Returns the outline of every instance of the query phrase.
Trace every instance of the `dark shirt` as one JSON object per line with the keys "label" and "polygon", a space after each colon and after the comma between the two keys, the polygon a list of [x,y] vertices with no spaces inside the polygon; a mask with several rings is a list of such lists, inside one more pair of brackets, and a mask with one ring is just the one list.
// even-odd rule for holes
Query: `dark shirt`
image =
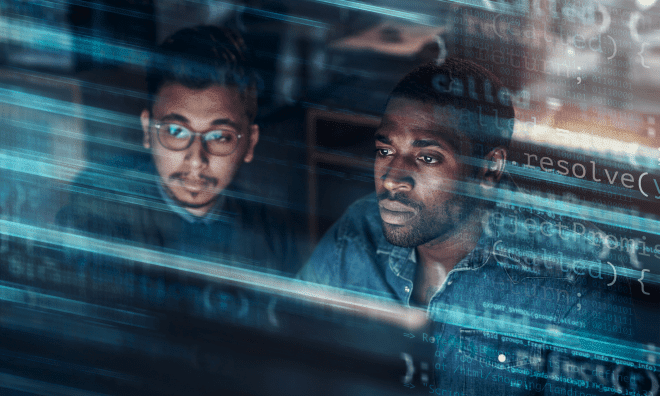
{"label": "dark shirt", "polygon": [[100,175],[87,171],[72,185],[69,204],[61,209],[57,216],[57,222],[61,225],[94,237],[200,259],[243,267],[289,273],[295,273],[301,264],[301,256],[298,249],[298,237],[294,234],[292,225],[293,219],[281,209],[257,202],[257,197],[237,191],[234,187],[227,188],[218,199],[216,205],[203,217],[194,216],[177,205],[164,192],[153,164],[149,161],[133,170],[124,171],[115,175]]}
{"label": "dark shirt", "polygon": [[[585,390],[588,386],[587,377],[563,372],[563,367],[579,363],[570,353],[573,348],[580,351],[603,351],[599,341],[615,335],[603,333],[595,327],[589,307],[601,294],[590,284],[592,280],[581,267],[567,265],[569,261],[598,264],[587,259],[594,252],[567,250],[566,254],[558,255],[558,246],[570,244],[582,249],[586,246],[580,236],[566,233],[552,237],[520,232],[504,227],[503,221],[498,221],[498,228],[490,224],[486,226],[474,249],[451,270],[427,307],[427,315],[433,322],[433,329],[426,339],[435,344],[434,365],[435,380],[428,384],[430,392],[438,394],[485,395],[552,394],[557,387]],[[355,202],[322,239],[309,261],[298,276],[304,280],[376,295],[395,300],[410,307],[417,265],[415,249],[395,246],[387,242],[383,234],[376,198],[374,194]],[[606,280],[596,280],[604,285],[613,278],[605,276]]]}

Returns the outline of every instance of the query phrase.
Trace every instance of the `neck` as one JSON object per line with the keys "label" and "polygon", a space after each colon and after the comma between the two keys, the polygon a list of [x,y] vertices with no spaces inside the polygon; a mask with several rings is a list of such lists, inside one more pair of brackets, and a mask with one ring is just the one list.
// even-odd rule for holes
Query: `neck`
{"label": "neck", "polygon": [[416,248],[418,260],[416,275],[413,287],[415,301],[427,306],[433,295],[441,286],[449,272],[465,257],[475,248],[482,231],[480,216],[471,216],[466,222],[458,226],[449,237],[439,238]]}
{"label": "neck", "polygon": [[199,208],[193,208],[182,206],[183,209],[187,211],[193,215],[197,217],[202,217],[206,215],[214,202],[211,205]]}
{"label": "neck", "polygon": [[419,257],[424,265],[442,265],[447,272],[452,270],[455,265],[476,247],[478,238],[480,237],[482,230],[480,221],[476,218],[468,222],[464,223],[457,227],[451,235],[440,240],[434,240],[427,243],[416,248]]}

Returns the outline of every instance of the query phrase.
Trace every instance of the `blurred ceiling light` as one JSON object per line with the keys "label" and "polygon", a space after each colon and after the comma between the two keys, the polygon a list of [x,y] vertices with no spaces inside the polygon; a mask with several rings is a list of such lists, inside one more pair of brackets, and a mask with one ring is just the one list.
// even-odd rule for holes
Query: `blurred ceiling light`
{"label": "blurred ceiling light", "polygon": [[641,9],[642,10],[646,10],[653,6],[656,2],[658,0],[636,0],[637,8]]}

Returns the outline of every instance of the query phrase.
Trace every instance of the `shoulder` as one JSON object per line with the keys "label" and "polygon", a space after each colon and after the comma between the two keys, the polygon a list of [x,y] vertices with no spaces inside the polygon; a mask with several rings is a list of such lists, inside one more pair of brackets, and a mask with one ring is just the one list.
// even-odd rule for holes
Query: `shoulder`
{"label": "shoulder", "polygon": [[233,226],[253,232],[264,233],[269,234],[278,229],[289,228],[291,222],[292,214],[277,203],[265,203],[257,196],[247,194],[241,191],[232,190],[230,191],[225,191],[224,204],[215,209],[223,215],[227,215],[233,218]]}
{"label": "shoulder", "polygon": [[148,208],[159,199],[155,176],[146,163],[134,169],[123,169],[110,166],[90,166],[84,169],[75,179],[70,186],[68,203],[58,211],[56,222],[60,225],[74,227],[82,231],[105,234],[111,225],[128,223],[139,218],[138,212],[143,208]]}
{"label": "shoulder", "polygon": [[383,277],[378,275],[383,272],[377,258],[378,247],[386,242],[382,234],[382,229],[375,194],[371,194],[357,201],[349,207],[341,218],[331,227],[318,244],[312,256],[299,275],[300,279],[333,286],[360,289],[366,286],[370,282]]}
{"label": "shoulder", "polygon": [[323,238],[319,244],[333,244],[337,247],[349,248],[356,245],[359,249],[376,251],[382,239],[382,227],[375,194],[371,194],[358,200],[349,207],[342,216],[331,228]]}
{"label": "shoulder", "polygon": [[271,202],[263,203],[256,197],[237,194],[233,191],[225,196],[226,201],[221,210],[224,218],[231,217],[230,224],[233,237],[232,250],[236,253],[249,258],[254,261],[259,262],[262,267],[291,274],[299,270],[302,264],[302,260],[308,256],[309,248],[308,238],[305,231],[306,217],[301,213],[289,208]]}

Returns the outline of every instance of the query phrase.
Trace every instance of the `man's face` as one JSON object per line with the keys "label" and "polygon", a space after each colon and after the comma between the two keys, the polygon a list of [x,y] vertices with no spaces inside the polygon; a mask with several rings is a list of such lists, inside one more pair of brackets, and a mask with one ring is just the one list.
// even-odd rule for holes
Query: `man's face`
{"label": "man's face", "polygon": [[471,145],[458,128],[459,121],[453,107],[438,107],[418,101],[395,97],[390,100],[381,124],[376,133],[375,183],[384,233],[387,241],[397,246],[414,247],[435,240],[442,240],[449,236],[453,228],[457,226],[467,212],[468,200],[456,193],[456,184],[467,176],[468,167],[459,161],[458,155],[470,155]]}
{"label": "man's face", "polygon": [[[251,125],[244,108],[240,93],[234,88],[214,85],[206,89],[198,90],[188,88],[180,84],[167,84],[161,88],[152,109],[151,120],[148,109],[142,112],[141,119],[144,135],[143,146],[151,150],[156,168],[160,176],[162,184],[167,193],[180,205],[195,215],[203,215],[213,206],[220,192],[229,185],[241,164],[252,160],[254,148],[258,140],[258,125]],[[204,133],[212,131],[232,131],[242,136],[238,139],[238,146],[231,154],[224,156],[211,155],[204,148],[200,136],[195,137],[189,148],[179,151],[174,151],[163,146],[158,138],[154,123],[170,123],[177,124],[193,132]]]}

